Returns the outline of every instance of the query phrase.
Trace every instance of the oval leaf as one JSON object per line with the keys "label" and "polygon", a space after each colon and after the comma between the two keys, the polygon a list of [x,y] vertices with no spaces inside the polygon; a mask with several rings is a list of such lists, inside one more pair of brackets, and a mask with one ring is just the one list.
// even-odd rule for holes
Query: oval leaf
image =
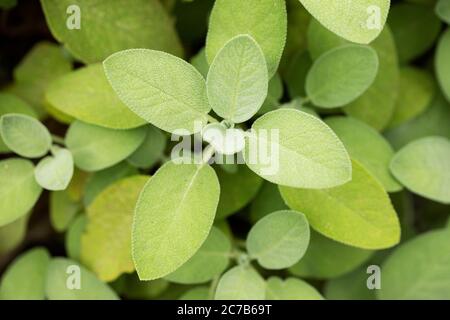
{"label": "oval leaf", "polygon": [[53,156],[46,157],[39,162],[35,170],[35,178],[39,185],[46,189],[55,191],[60,190],[65,190],[68,186],[72,178],[74,170],[74,166],[72,154],[69,150],[53,146],[51,151],[52,151]]}
{"label": "oval leaf", "polygon": [[216,289],[215,300],[265,300],[265,290],[266,284],[262,277],[250,266],[236,266],[228,271],[221,277]]}
{"label": "oval leaf", "polygon": [[289,278],[283,281],[282,279],[275,277],[271,277],[267,280],[266,289],[266,300],[322,300],[324,299],[320,293],[313,287],[306,282],[299,279],[293,278]]}

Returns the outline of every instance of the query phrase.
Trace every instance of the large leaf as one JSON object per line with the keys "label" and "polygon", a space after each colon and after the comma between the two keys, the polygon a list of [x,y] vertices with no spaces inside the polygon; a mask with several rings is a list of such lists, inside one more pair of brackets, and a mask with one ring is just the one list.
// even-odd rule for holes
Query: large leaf
{"label": "large leaf", "polygon": [[133,227],[133,258],[140,280],[150,280],[160,278],[169,274],[174,271],[190,259],[201,246],[207,237],[212,225],[219,200],[220,186],[214,170],[209,165],[197,165],[177,164],[170,162],[159,169],[145,186],[139,198],[136,208]]}
{"label": "large leaf", "polygon": [[397,179],[411,191],[430,199],[450,205],[450,141],[442,137],[427,137],[410,143],[399,151],[392,160],[390,167],[392,172]]}
{"label": "large leaf", "polygon": [[434,231],[426,233],[409,241],[398,248],[387,259],[382,267],[382,284],[381,291],[378,291],[378,297],[382,299],[398,299],[403,300],[414,299],[442,299],[446,300],[450,299],[450,270],[448,267],[450,263],[450,232],[445,231]]}
{"label": "large leaf", "polygon": [[29,210],[31,210],[41,194],[42,189],[36,182],[34,178],[34,165],[29,161],[21,159],[9,159],[7,160],[0,161],[0,226],[3,226],[27,214]]}
{"label": "large leaf", "polygon": [[353,176],[351,181],[341,186],[330,189],[313,190],[282,187],[281,191],[282,195],[289,207],[305,214],[312,228],[326,236],[342,243],[366,249],[382,249],[394,246],[400,239],[400,227],[398,219],[389,198],[382,185],[357,162],[353,160]]}
{"label": "large leaf", "polygon": [[356,1],[350,0],[299,0],[311,14],[327,28],[342,37],[350,41],[358,43],[367,44],[374,40],[379,35],[382,30],[387,18],[390,6],[390,0],[360,0]]}
{"label": "large leaf", "polygon": [[221,274],[225,270],[228,265],[231,252],[231,244],[229,238],[217,228],[213,227],[208,237],[198,251],[184,264],[174,272],[164,278],[172,282],[186,284],[193,284],[206,282],[211,280],[216,276]]}
{"label": "large leaf", "polygon": [[345,183],[351,179],[351,164],[347,153],[343,145],[328,126],[315,117],[303,112],[291,109],[281,109],[267,113],[254,122],[252,127],[253,133],[248,136],[244,156],[246,162],[250,169],[267,180],[274,183],[293,187],[316,188],[322,188],[333,187]]}
{"label": "large leaf", "polygon": [[72,178],[74,171],[73,157],[70,151],[66,149],[54,146],[51,148],[52,156],[44,157],[38,164],[35,170],[35,177],[40,186],[48,190],[58,191],[59,190],[65,190],[68,186]]}
{"label": "large leaf", "polygon": [[373,83],[378,73],[379,63],[377,54],[375,50],[368,46],[350,45],[345,45],[331,50],[323,54],[315,61],[308,74],[306,81],[306,92],[309,99],[317,106],[325,108],[333,108],[343,106],[355,100],[363,94]]}
{"label": "large leaf", "polygon": [[[112,53],[129,48],[145,48],[162,50],[180,55],[182,50],[172,22],[158,0],[139,0],[126,3],[120,0],[102,0],[94,3],[89,0],[40,0],[46,17],[47,23],[55,38],[62,42],[75,57],[86,63],[100,62]],[[76,29],[77,17],[81,25]]]}
{"label": "large leaf", "polygon": [[438,47],[437,47],[435,63],[436,67],[436,74],[440,84],[440,86],[444,93],[448,101],[450,102],[450,63],[448,58],[450,55],[450,28],[449,27],[445,33],[442,36],[439,41]]}
{"label": "large leaf", "polygon": [[35,248],[19,256],[8,268],[3,275],[0,284],[0,300],[45,300],[45,283],[47,268],[50,258],[49,254],[45,248]]}
{"label": "large leaf", "polygon": [[256,259],[261,266],[267,269],[282,269],[290,267],[299,261],[304,255],[309,244],[310,235],[308,222],[303,214],[295,211],[284,210],[282,211],[277,211],[266,216],[257,222],[250,231],[247,238],[246,245],[250,257]]}
{"label": "large leaf", "polygon": [[105,75],[101,64],[94,64],[76,70],[53,81],[46,91],[46,100],[54,108],[63,113],[90,124],[116,129],[128,129],[143,125],[145,121],[129,110],[120,100],[109,83]]}
{"label": "large leaf", "polygon": [[323,300],[322,295],[313,287],[306,282],[299,279],[293,278],[289,278],[285,280],[275,277],[271,277],[267,280],[266,289],[266,300]]}
{"label": "large leaf", "polygon": [[49,132],[44,125],[34,118],[27,115],[13,113],[4,115],[0,119],[0,133],[5,144],[14,152],[24,157],[33,158],[38,158],[44,155],[49,151],[51,144],[51,137]]}
{"label": "large leaf", "polygon": [[207,114],[211,109],[208,102],[205,81],[201,74],[191,65],[181,59],[164,52],[141,49],[136,49],[117,52],[103,62],[106,74],[113,88],[121,99],[133,112],[154,125],[164,130],[171,132],[177,130],[184,129],[191,133],[198,132],[207,121]]}
{"label": "large leaf", "polygon": [[81,261],[102,280],[109,282],[115,279],[123,273],[129,273],[134,271],[134,267],[131,252],[131,238],[134,209],[139,195],[148,178],[145,176],[133,176],[119,181],[104,189],[87,209],[87,223],[85,227],[85,231],[81,239]]}
{"label": "large leaf", "polygon": [[250,266],[236,266],[228,271],[221,277],[216,289],[215,300],[265,300],[265,289],[266,285],[264,279]]}
{"label": "large leaf", "polygon": [[268,69],[269,77],[274,75],[278,67],[285,44],[287,28],[287,21],[285,1],[281,0],[217,0],[211,13],[206,44],[206,55],[209,62],[211,63],[222,47],[232,38],[240,34],[248,34],[254,38],[261,47],[266,59]]}
{"label": "large leaf", "polygon": [[208,99],[215,113],[225,119],[237,123],[245,122],[255,115],[262,105],[267,95],[268,89],[268,78],[266,62],[262,51],[258,44],[251,36],[245,35],[239,35],[227,42],[222,49],[218,52],[211,65],[209,71],[207,78],[207,87]]}
{"label": "large leaf", "polygon": [[394,179],[389,170],[389,165],[391,160],[394,155],[394,151],[387,141],[376,130],[362,122],[352,118],[346,117],[328,117],[325,122],[329,125],[338,136],[344,144],[351,157],[359,162],[382,183],[387,192],[395,192],[401,190],[402,186]]}
{"label": "large leaf", "polygon": [[[117,300],[119,299],[117,295],[108,285],[101,281],[92,273],[76,262],[65,258],[55,258],[49,263],[46,280],[46,295],[49,300]],[[79,288],[75,287],[79,279]]]}
{"label": "large leaf", "polygon": [[98,171],[112,166],[125,159],[136,150],[145,138],[146,132],[144,127],[126,130],[119,130],[109,129],[88,124],[76,120],[69,128],[66,137],[66,145],[71,152],[74,158],[75,165],[81,169],[87,171]]}

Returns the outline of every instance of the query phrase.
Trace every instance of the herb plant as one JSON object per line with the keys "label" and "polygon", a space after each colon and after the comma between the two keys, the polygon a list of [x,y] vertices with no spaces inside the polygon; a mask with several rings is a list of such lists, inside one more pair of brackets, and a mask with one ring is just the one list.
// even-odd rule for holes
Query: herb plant
{"label": "herb plant", "polygon": [[[56,41],[38,41],[17,65],[0,65],[12,79],[1,84],[0,102],[0,299],[296,299],[450,299],[450,140],[450,7],[448,1],[330,0],[100,0],[41,0],[37,11]],[[6,18],[10,12],[23,10],[21,3],[1,2]]]}

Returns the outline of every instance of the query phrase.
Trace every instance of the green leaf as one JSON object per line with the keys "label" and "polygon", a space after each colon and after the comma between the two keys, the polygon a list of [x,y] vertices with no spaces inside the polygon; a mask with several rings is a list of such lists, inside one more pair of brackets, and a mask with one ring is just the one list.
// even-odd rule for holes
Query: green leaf
{"label": "green leaf", "polygon": [[147,129],[146,137],[143,143],[139,146],[137,150],[127,158],[127,161],[134,166],[138,168],[149,168],[156,164],[162,158],[167,142],[166,136],[158,129],[150,125],[146,127]]}
{"label": "green leaf", "polygon": [[188,291],[179,298],[179,300],[211,300],[209,299],[210,289],[207,287],[198,287],[192,289]]}
{"label": "green leaf", "polygon": [[207,115],[211,109],[208,102],[205,81],[203,77],[194,67],[183,60],[164,52],[140,49],[117,52],[104,61],[104,67],[108,79],[121,100],[136,114],[161,129],[171,132],[177,130],[184,129],[191,133],[198,132],[207,122]]}
{"label": "green leaf", "polygon": [[393,174],[404,186],[413,192],[435,201],[450,204],[450,141],[442,137],[427,137],[413,142],[401,149],[393,158],[390,167]]}
{"label": "green leaf", "polygon": [[16,248],[25,238],[26,232],[27,232],[28,216],[26,215],[10,223],[0,227],[0,256],[3,256]]}
{"label": "green leaf", "polygon": [[435,94],[435,85],[433,77],[429,72],[413,67],[405,67],[400,70],[400,86],[399,95],[392,118],[388,127],[394,127],[406,122],[416,117],[425,111],[432,101]]}
{"label": "green leaf", "polygon": [[309,246],[306,253],[300,261],[288,270],[296,276],[317,279],[332,279],[348,273],[367,261],[372,256],[373,251],[367,250],[345,245],[323,236],[319,233],[311,229],[311,236]]}
{"label": "green leaf", "polygon": [[146,122],[128,109],[120,100],[112,88],[107,79],[101,64],[94,64],[76,70],[63,76],[52,82],[47,89],[45,98],[51,106],[61,112],[84,122],[104,127],[115,129],[127,129],[137,127],[144,124]]}
{"label": "green leaf", "polygon": [[215,300],[265,300],[265,293],[266,285],[264,280],[251,266],[236,266],[228,271],[220,278],[215,295]]}
{"label": "green leaf", "polygon": [[449,27],[445,33],[442,36],[439,41],[438,46],[436,51],[435,66],[437,78],[439,82],[441,88],[448,101],[450,102],[450,63],[448,58],[450,54],[450,28]]}
{"label": "green leaf", "polygon": [[113,281],[123,273],[129,273],[134,271],[134,266],[131,254],[131,237],[133,217],[135,207],[138,197],[148,178],[147,176],[133,176],[119,181],[111,185],[101,192],[87,209],[87,216],[88,220],[83,234],[81,240],[81,259],[82,263],[95,273],[100,279],[106,282]]}
{"label": "green leaf", "polygon": [[270,111],[272,111],[278,108],[280,104],[279,100],[280,101],[283,96],[284,91],[283,84],[281,77],[277,72],[270,80],[268,84],[268,93],[266,98],[263,104],[259,110],[258,109],[257,115],[261,115]]}
{"label": "green leaf", "polygon": [[390,6],[390,0],[360,0],[356,2],[349,0],[330,0],[326,1],[308,0],[300,0],[304,7],[322,24],[327,28],[338,35],[350,41],[363,44],[367,44],[373,41],[379,35],[382,30],[387,18]]}
{"label": "green leaf", "polygon": [[97,196],[103,190],[108,186],[116,181],[126,177],[138,174],[138,172],[136,169],[125,162],[123,162],[114,166],[94,173],[88,180],[85,188],[83,202],[86,207],[90,205]]}
{"label": "green leaf", "polygon": [[432,231],[419,236],[405,243],[393,252],[387,259],[382,267],[383,273],[381,290],[377,292],[379,298],[392,300],[395,299],[405,300],[428,299],[446,300],[450,299],[450,270],[448,266],[450,262],[450,250],[449,233],[447,229],[442,231]]}
{"label": "green leaf", "polygon": [[332,300],[375,300],[376,296],[375,295],[376,290],[372,290],[367,287],[367,281],[370,274],[367,273],[367,267],[362,267],[350,273],[338,278],[328,281],[325,286],[324,293],[326,298]]}
{"label": "green leaf", "polygon": [[399,3],[392,6],[389,16],[388,22],[392,30],[397,46],[400,63],[407,63],[419,57],[432,47],[441,30],[441,23],[439,19],[435,14],[432,6],[406,3]]}
{"label": "green leaf", "polygon": [[365,249],[382,249],[392,247],[400,241],[400,227],[398,219],[389,198],[382,185],[357,162],[353,160],[353,176],[351,181],[341,186],[335,188],[318,190],[298,189],[284,187],[280,188],[282,196],[289,207],[305,214],[312,228],[326,236],[342,243]]}
{"label": "green leaf", "polygon": [[211,280],[216,276],[220,275],[226,268],[228,266],[231,253],[231,243],[225,234],[215,227],[213,227],[210,232],[207,238],[198,251],[190,259],[174,272],[165,277],[165,279],[175,283],[188,284],[194,284],[207,282]]}
{"label": "green leaf", "polygon": [[58,191],[59,190],[65,190],[68,186],[72,178],[74,170],[74,166],[72,154],[69,150],[55,146],[53,146],[51,150],[53,155],[43,158],[38,164],[35,170],[35,178],[39,185],[48,190]]}
{"label": "green leaf", "polygon": [[45,155],[49,151],[51,144],[51,137],[49,132],[44,125],[34,118],[27,115],[11,113],[4,115],[0,118],[0,133],[5,144],[14,152],[24,157],[33,158],[38,158]]}
{"label": "green leaf", "polygon": [[0,161],[0,226],[3,226],[16,220],[28,213],[37,201],[42,191],[41,187],[35,182],[34,175],[34,165],[28,160],[14,158]]}
{"label": "green leaf", "polygon": [[285,44],[287,28],[287,19],[285,2],[281,0],[217,0],[211,13],[206,44],[206,55],[210,64],[224,45],[232,38],[240,34],[247,34],[254,38],[260,46],[264,53],[270,79],[275,73],[279,64]]}
{"label": "green leaf", "polygon": [[[171,19],[158,0],[139,0],[125,3],[120,0],[107,1],[93,4],[90,0],[41,0],[42,7],[49,27],[54,37],[65,45],[68,50],[78,59],[86,63],[100,62],[112,53],[129,48],[146,48],[166,51],[178,55],[182,55],[182,49]],[[80,22],[80,27],[76,28],[77,17]]]}
{"label": "green leaf", "polygon": [[163,277],[174,271],[191,258],[201,246],[207,237],[212,225],[219,199],[220,187],[215,171],[209,165],[190,165],[184,164],[178,165],[172,162],[168,162],[158,170],[145,186],[138,200],[136,207],[133,228],[133,239],[132,244],[133,258],[140,280],[151,280]]}
{"label": "green leaf", "polygon": [[119,280],[123,278],[125,283],[123,291],[121,293],[126,299],[145,300],[154,299],[158,297],[161,298],[161,294],[167,290],[169,286],[169,282],[163,279],[160,279],[152,281],[140,281],[136,273],[131,274],[123,276]]}
{"label": "green leaf", "polygon": [[282,269],[290,267],[299,261],[304,255],[309,244],[310,235],[308,222],[303,214],[295,211],[284,210],[282,211],[277,211],[266,216],[257,222],[250,231],[247,238],[246,245],[250,258],[256,259],[261,266],[267,269]]}
{"label": "green leaf", "polygon": [[322,300],[324,299],[320,293],[313,287],[306,282],[299,279],[294,278],[290,278],[283,280],[277,277],[271,277],[267,280],[266,289],[266,300]]}
{"label": "green leaf", "polygon": [[221,169],[217,168],[216,171],[221,189],[219,204],[217,210],[216,219],[223,219],[242,209],[251,202],[260,188],[263,181],[260,177],[255,174],[244,165],[237,165],[238,171],[235,173],[229,173]]}
{"label": "green leaf", "polygon": [[76,218],[72,222],[69,227],[65,236],[65,247],[68,258],[78,261],[80,260],[81,252],[81,237],[87,223],[87,218],[85,214],[81,214]]}
{"label": "green leaf", "polygon": [[394,155],[394,151],[387,141],[374,129],[368,125],[353,118],[340,116],[327,118],[325,122],[334,131],[344,144],[351,157],[359,162],[376,178],[377,178],[388,192],[395,192],[400,191],[402,187],[391,174],[389,170],[389,165],[391,160]]}
{"label": "green leaf", "polygon": [[355,100],[359,97],[373,84],[378,72],[379,64],[377,52],[369,46],[349,45],[344,45],[331,50],[323,54],[315,61],[308,74],[306,81],[306,91],[309,99],[317,106],[325,108],[333,108],[343,106]]}
{"label": "green leaf", "polygon": [[81,208],[81,204],[70,197],[69,191],[66,190],[62,191],[50,192],[50,221],[52,226],[56,231],[60,232],[64,232],[72,221]]}
{"label": "green leaf", "polygon": [[277,185],[268,182],[264,182],[258,193],[252,202],[250,210],[250,217],[252,222],[255,223],[262,218],[275,211],[287,209],[287,207],[284,202],[281,196]]}
{"label": "green leaf", "polygon": [[207,89],[208,99],[215,113],[221,117],[234,123],[240,123],[248,120],[255,115],[262,105],[267,96],[268,88],[268,78],[266,62],[262,50],[256,41],[250,35],[240,35],[229,40],[217,54],[211,64],[207,78]]}
{"label": "green leaf", "polygon": [[85,171],[98,171],[112,166],[127,158],[141,145],[145,138],[146,132],[145,127],[126,130],[119,130],[109,129],[88,124],[76,120],[69,128],[66,137],[66,145],[71,152],[76,166]]}
{"label": "green leaf", "polygon": [[205,48],[202,48],[190,61],[191,64],[201,73],[205,80],[207,76],[209,69],[209,65],[206,56]]}
{"label": "green leaf", "polygon": [[[246,148],[244,150],[244,159],[250,169],[267,180],[277,184],[295,187],[314,188],[324,188],[336,186],[345,183],[351,179],[351,164],[347,153],[343,145],[328,126],[315,117],[300,111],[288,109],[281,109],[267,113],[254,122],[252,126],[253,134],[248,135]],[[311,143],[318,140],[322,143]],[[261,154],[268,157],[260,157]]]}
{"label": "green leaf", "polygon": [[286,83],[290,98],[292,99],[306,96],[305,86],[306,80],[307,75],[312,65],[312,61],[310,55],[307,51],[303,51],[294,56],[294,57],[290,63],[288,68],[285,73],[284,79]]}
{"label": "green leaf", "polygon": [[[116,293],[106,284],[101,281],[92,273],[76,262],[65,258],[55,258],[50,261],[48,268],[46,284],[46,295],[49,300],[117,300],[119,299]],[[77,284],[77,278],[80,282],[80,286],[79,289],[73,289]]]}
{"label": "green leaf", "polygon": [[436,14],[440,17],[440,19],[450,25],[450,4],[448,1],[444,0],[438,0],[435,9]]}
{"label": "green leaf", "polygon": [[8,268],[3,275],[0,284],[0,300],[45,300],[45,289],[44,287],[47,268],[50,258],[49,254],[45,248],[35,248],[19,256]]}

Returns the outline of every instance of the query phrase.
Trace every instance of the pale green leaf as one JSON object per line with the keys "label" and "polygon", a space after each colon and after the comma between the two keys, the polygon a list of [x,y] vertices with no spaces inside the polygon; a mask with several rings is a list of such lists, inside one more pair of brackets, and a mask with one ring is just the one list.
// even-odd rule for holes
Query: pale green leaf
{"label": "pale green leaf", "polygon": [[450,141],[442,137],[427,137],[410,143],[399,151],[392,160],[390,167],[393,174],[404,186],[413,192],[435,201],[450,204]]}
{"label": "pale green leaf", "polygon": [[145,186],[138,200],[136,207],[133,228],[133,239],[132,243],[133,259],[138,273],[141,280],[150,280],[163,277],[174,271],[190,259],[201,246],[207,237],[212,225],[219,199],[220,187],[217,177],[213,169],[207,165],[194,165],[182,164],[178,165],[173,162],[169,162],[158,170]]}
{"label": "pale green leaf", "polygon": [[14,221],[28,213],[31,210],[41,194],[42,189],[36,182],[34,178],[34,165],[28,160],[14,158],[0,161],[0,226],[3,226]]}
{"label": "pale green leaf", "polygon": [[73,157],[70,151],[66,149],[53,146],[51,149],[52,155],[44,158],[37,164],[35,171],[35,176],[37,183],[45,189],[54,191],[65,190],[68,186],[72,178],[74,171]]}
{"label": "pale green leaf", "polygon": [[390,0],[360,0],[356,1],[350,0],[299,0],[310,13],[328,29],[342,37],[350,41],[358,43],[367,44],[373,41],[379,35],[382,30],[387,18],[390,6]]}
{"label": "pale green leaf", "polygon": [[108,282],[113,281],[123,273],[129,273],[134,271],[134,266],[131,254],[131,237],[134,209],[139,195],[149,177],[144,176],[134,176],[123,179],[109,186],[98,195],[93,202],[87,209],[87,223],[81,239],[81,259],[82,263],[95,273],[102,280]]}
{"label": "pale green leaf", "polygon": [[267,280],[266,289],[266,300],[322,300],[324,299],[320,293],[312,286],[306,282],[299,279],[294,278],[290,278],[283,280],[277,277],[271,277]]}
{"label": "pale green leaf", "polygon": [[24,157],[33,158],[38,158],[45,155],[49,151],[51,144],[51,137],[49,132],[44,125],[34,118],[27,115],[11,113],[4,115],[0,118],[0,133],[5,144],[14,152]]}
{"label": "pale green leaf", "polygon": [[45,281],[48,264],[50,260],[50,256],[46,249],[42,248],[35,248],[19,256],[8,268],[3,275],[0,284],[0,300],[45,300]]}
{"label": "pale green leaf", "polygon": [[[244,156],[246,162],[250,169],[267,180],[277,184],[295,187],[314,188],[323,188],[336,186],[345,183],[351,179],[351,164],[347,153],[343,145],[329,127],[316,117],[300,111],[289,109],[281,109],[267,113],[254,122],[252,127],[253,133],[248,136]],[[263,154],[267,157],[257,156]],[[321,141],[315,144],[314,141]]]}
{"label": "pale green leaf", "polygon": [[[106,284],[101,281],[92,273],[76,262],[72,260],[64,258],[55,258],[50,261],[47,272],[46,283],[46,295],[49,300],[117,300],[119,299],[116,293]],[[75,289],[78,281],[79,279],[80,289]]]}
{"label": "pale green leaf", "polygon": [[190,62],[202,75],[206,80],[207,76],[209,69],[209,65],[206,56],[205,48],[202,48],[195,56],[191,58]]}
{"label": "pale green leaf", "polygon": [[351,181],[341,186],[329,189],[313,190],[282,187],[281,194],[289,207],[305,214],[312,228],[326,236],[342,243],[365,249],[382,249],[392,247],[400,241],[400,227],[398,219],[389,198],[382,185],[357,162],[352,160],[353,168],[353,176]]}
{"label": "pale green leaf", "polygon": [[225,44],[215,57],[210,67],[207,78],[207,89],[208,99],[215,113],[221,117],[234,123],[240,123],[248,120],[255,115],[262,105],[267,95],[268,89],[268,78],[266,62],[262,51],[258,44],[251,36],[245,35],[240,35],[233,38]]}
{"label": "pale green leaf", "polygon": [[207,121],[207,115],[211,109],[208,102],[205,81],[203,77],[194,67],[183,60],[165,52],[141,49],[136,49],[117,52],[104,61],[104,66],[108,80],[122,101],[137,115],[158,127],[169,132],[184,129],[191,133],[198,132]]}
{"label": "pale green leaf", "polygon": [[439,41],[436,53],[435,64],[436,74],[441,88],[448,101],[450,102],[450,64],[449,60],[450,52],[450,28],[449,27],[445,33],[442,36]]}
{"label": "pale green leaf", "polygon": [[250,258],[256,259],[261,266],[267,269],[282,269],[290,267],[299,261],[304,255],[309,244],[310,234],[308,222],[303,214],[298,212],[286,210],[271,213],[260,220],[253,226],[249,233],[246,241],[246,245]]}
{"label": "pale green leaf", "polygon": [[236,266],[228,271],[220,278],[215,295],[215,300],[265,300],[265,293],[266,285],[264,279],[250,266]]}
{"label": "pale green leaf", "polygon": [[343,106],[355,100],[359,97],[373,84],[378,72],[379,64],[378,56],[376,51],[370,47],[366,46],[352,45],[344,45],[331,50],[323,54],[315,61],[308,74],[306,81],[306,92],[310,100],[317,106],[325,108],[333,108]]}
{"label": "pale green leaf", "polygon": [[85,171],[98,171],[112,166],[127,158],[130,155],[141,145],[145,138],[146,132],[145,127],[126,130],[119,130],[109,129],[88,124],[76,120],[69,128],[65,139],[67,147],[71,151],[76,166]]}
{"label": "pale green leaf", "polygon": [[231,253],[231,243],[225,234],[215,227],[213,227],[204,243],[194,255],[190,259],[174,272],[165,277],[165,279],[175,283],[188,284],[192,284],[203,283],[211,280],[216,276],[220,275],[226,268],[228,266]]}
{"label": "pale green leaf", "polygon": [[259,110],[258,109],[257,115],[261,115],[270,111],[272,111],[278,108],[280,104],[279,100],[280,101],[283,96],[284,89],[282,80],[280,75],[277,72],[270,80],[268,84],[268,93],[266,98],[263,104]]}
{"label": "pale green leaf", "polygon": [[120,100],[117,95],[111,87],[105,75],[101,64],[94,64],[76,70],[63,76],[52,82],[46,91],[46,101],[54,108],[63,113],[87,123],[114,129],[127,129],[137,127],[144,124],[146,121],[139,117],[127,108]]}
{"label": "pale green leaf", "polygon": [[165,135],[158,129],[150,125],[147,128],[146,137],[143,142],[134,153],[130,155],[127,159],[129,163],[138,168],[149,168],[156,164],[161,159],[164,154],[164,150],[166,146],[167,140]]}
{"label": "pale green leaf", "polygon": [[211,13],[206,44],[206,55],[209,62],[211,63],[222,47],[232,38],[240,34],[247,34],[253,37],[261,47],[266,59],[268,69],[269,77],[274,75],[278,67],[285,44],[287,28],[287,19],[285,1],[281,0],[217,0]]}
{"label": "pale green leaf", "polygon": [[[54,37],[65,45],[74,56],[86,63],[100,62],[112,53],[129,48],[145,48],[163,50],[178,55],[182,55],[182,49],[172,21],[158,0],[137,0],[130,2],[119,0],[100,1],[94,4],[89,0],[41,0],[42,7],[49,27]],[[80,27],[76,28],[77,18],[80,23]],[[78,12],[72,6],[77,6]]]}
{"label": "pale green leaf", "polygon": [[192,289],[188,291],[179,298],[179,300],[209,300],[210,290],[208,287],[198,287]]}

